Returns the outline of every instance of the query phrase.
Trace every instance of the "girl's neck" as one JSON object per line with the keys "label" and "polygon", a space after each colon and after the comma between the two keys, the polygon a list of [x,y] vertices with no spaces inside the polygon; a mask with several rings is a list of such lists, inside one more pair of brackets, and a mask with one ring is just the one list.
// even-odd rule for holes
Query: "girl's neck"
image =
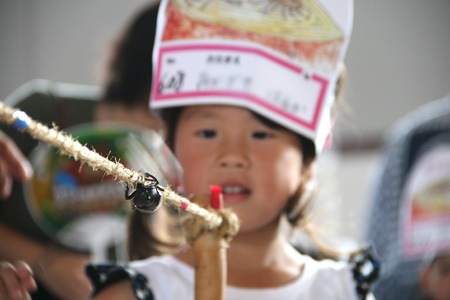
{"label": "girl's neck", "polygon": [[[278,226],[273,226],[260,231],[249,233],[240,233],[233,239],[227,251],[227,284],[233,286],[258,288],[279,286],[293,281],[301,275],[302,269],[300,255],[290,244],[284,236],[278,230]],[[193,266],[195,257],[191,248],[186,248],[176,254],[177,258]]]}

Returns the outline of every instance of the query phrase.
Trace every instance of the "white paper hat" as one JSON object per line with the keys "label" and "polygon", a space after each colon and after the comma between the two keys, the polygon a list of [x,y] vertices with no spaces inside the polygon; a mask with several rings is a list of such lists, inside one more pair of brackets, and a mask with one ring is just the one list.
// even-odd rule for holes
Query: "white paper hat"
{"label": "white paper hat", "polygon": [[153,60],[154,72],[151,105],[151,109],[204,104],[223,104],[243,106],[272,120],[314,141],[317,153],[321,151],[325,141],[330,132],[330,110],[334,100],[334,91],[340,65],[343,60],[351,33],[353,14],[353,0],[256,0],[240,1],[218,0],[162,0],[160,7]]}

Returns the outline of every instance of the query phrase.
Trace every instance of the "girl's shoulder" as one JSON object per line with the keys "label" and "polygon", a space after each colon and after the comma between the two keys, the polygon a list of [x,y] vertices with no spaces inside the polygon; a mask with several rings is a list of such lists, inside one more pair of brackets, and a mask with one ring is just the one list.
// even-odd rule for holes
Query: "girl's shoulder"
{"label": "girl's shoulder", "polygon": [[122,281],[126,279],[131,281],[133,291],[136,297],[141,300],[166,299],[178,299],[179,295],[191,291],[194,284],[194,269],[170,255],[156,256],[142,260],[131,262],[127,264],[88,264],[86,271],[94,287],[94,296],[117,282]]}
{"label": "girl's shoulder", "polygon": [[304,283],[307,283],[313,293],[317,293],[316,289],[320,289],[325,292],[337,295],[348,295],[349,299],[353,299],[352,295],[355,295],[355,285],[352,276],[351,265],[345,261],[337,261],[329,259],[325,259],[319,261],[307,256],[303,256],[303,271],[301,279]]}
{"label": "girl's shoulder", "polygon": [[379,273],[379,262],[372,257],[370,250],[364,250],[356,254],[351,256],[349,260],[336,260],[326,259],[318,261],[308,256],[304,256],[304,273],[303,275],[305,280],[313,279],[314,285],[321,286],[325,281],[330,290],[342,290],[349,293],[356,294],[358,299],[372,299],[370,295],[370,290],[372,285],[378,277]]}
{"label": "girl's shoulder", "polygon": [[129,266],[148,277],[149,279],[156,278],[152,281],[159,280],[162,278],[169,277],[178,277],[184,280],[189,281],[188,283],[193,283],[194,271],[192,267],[177,259],[172,255],[165,255],[161,256],[155,256],[142,260],[130,262]]}
{"label": "girl's shoulder", "polygon": [[226,291],[227,295],[227,299],[257,299],[261,300],[284,299],[295,300],[299,299],[306,300],[314,299],[341,300],[373,300],[368,292],[362,293],[358,292],[358,285],[353,274],[353,264],[346,261],[326,260],[316,260],[304,254],[299,257],[302,268],[301,275],[294,281],[282,286],[252,289],[229,286]]}

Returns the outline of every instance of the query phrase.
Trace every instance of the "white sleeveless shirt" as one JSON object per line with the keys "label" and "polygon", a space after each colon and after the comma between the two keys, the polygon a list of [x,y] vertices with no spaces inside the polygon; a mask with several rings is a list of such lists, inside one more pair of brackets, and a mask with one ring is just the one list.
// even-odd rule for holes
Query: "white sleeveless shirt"
{"label": "white sleeveless shirt", "polygon": [[[304,273],[296,280],[288,284],[272,288],[244,288],[227,286],[225,292],[226,300],[317,300],[358,300],[350,266],[343,262],[337,262],[329,260],[316,261],[308,256],[302,256],[304,260]],[[147,277],[149,286],[157,300],[177,300],[181,298],[187,300],[194,300],[194,269],[190,266],[170,255],[166,255],[161,257],[154,257],[144,260],[132,262],[130,266]],[[370,294],[369,299],[374,299]]]}

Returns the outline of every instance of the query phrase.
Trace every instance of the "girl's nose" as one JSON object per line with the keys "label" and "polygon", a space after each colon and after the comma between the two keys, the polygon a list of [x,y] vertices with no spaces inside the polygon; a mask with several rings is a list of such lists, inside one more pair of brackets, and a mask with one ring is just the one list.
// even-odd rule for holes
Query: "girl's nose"
{"label": "girl's nose", "polygon": [[225,168],[244,168],[249,166],[249,159],[248,154],[246,150],[246,146],[241,143],[227,143],[221,147],[220,152],[218,158],[218,163],[220,167]]}

